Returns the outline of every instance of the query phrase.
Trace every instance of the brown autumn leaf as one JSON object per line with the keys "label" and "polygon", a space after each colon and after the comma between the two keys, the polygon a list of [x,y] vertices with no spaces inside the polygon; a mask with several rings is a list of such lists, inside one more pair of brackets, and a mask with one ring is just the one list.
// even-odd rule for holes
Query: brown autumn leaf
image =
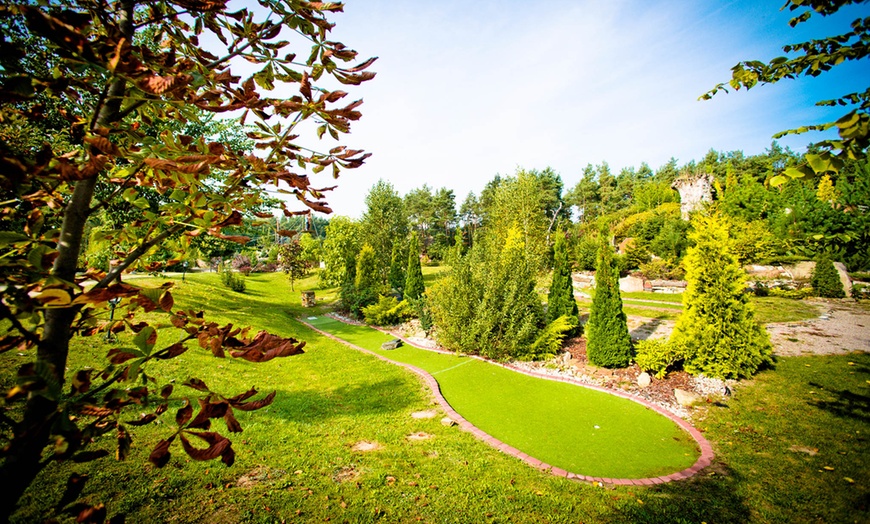
{"label": "brown autumn leaf", "polygon": [[274,335],[264,331],[260,331],[251,342],[236,350],[231,351],[231,355],[236,358],[241,358],[253,362],[264,362],[277,357],[285,357],[303,353],[302,349],[306,342],[300,342],[293,338],[285,338]]}
{"label": "brown autumn leaf", "polygon": [[258,393],[257,389],[252,387],[251,389],[245,392],[233,397],[226,399],[232,405],[236,405],[236,403],[242,402],[252,397]]}
{"label": "brown autumn leaf", "polygon": [[166,291],[160,296],[159,303],[160,308],[167,312],[171,311],[174,304],[174,299],[169,291]]}
{"label": "brown autumn leaf", "polygon": [[103,136],[93,136],[84,138],[84,141],[103,153],[114,156],[119,156],[122,154],[116,145]]}
{"label": "brown autumn leaf", "polygon": [[187,428],[206,429],[210,428],[210,419],[215,418],[222,418],[226,413],[229,405],[226,401],[210,402],[199,398],[200,410],[196,417],[190,422],[188,424]]}
{"label": "brown autumn leaf", "polygon": [[294,230],[289,230],[281,229],[276,232],[279,236],[287,237],[291,237],[295,236],[298,232]]}
{"label": "brown autumn leaf", "polygon": [[241,402],[234,403],[233,406],[237,409],[244,411],[254,411],[270,405],[273,401],[276,395],[275,390],[262,399],[255,401],[245,403]]}
{"label": "brown autumn leaf", "polygon": [[169,440],[161,440],[154,448],[150,454],[148,460],[157,467],[160,468],[164,467],[168,462],[171,457],[171,453],[168,451],[171,444],[171,439]]}
{"label": "brown autumn leaf", "polygon": [[143,426],[148,424],[152,422],[157,419],[157,415],[153,413],[143,414],[138,420],[130,421],[125,422],[132,426]]}
{"label": "brown autumn leaf", "polygon": [[92,369],[78,370],[73,376],[71,380],[71,394],[84,393],[90,389],[91,383],[91,375],[93,371]]}
{"label": "brown autumn leaf", "polygon": [[136,358],[140,355],[127,352],[120,348],[114,348],[109,350],[107,357],[112,364],[121,364],[127,361]]}
{"label": "brown autumn leaf", "polygon": [[114,410],[108,408],[91,405],[84,405],[78,409],[78,412],[83,415],[94,416],[101,417],[110,415],[114,413]]}
{"label": "brown autumn leaf", "polygon": [[185,399],[185,404],[177,411],[176,416],[176,424],[180,427],[184,426],[191,418],[193,414],[193,409],[188,399]]}
{"label": "brown autumn leaf", "polygon": [[161,76],[152,74],[139,80],[137,84],[140,89],[149,93],[157,95],[172,91],[186,85],[192,81],[192,76],[186,74],[182,74],[173,76]]}
{"label": "brown autumn leaf", "polygon": [[243,432],[242,427],[234,416],[232,408],[228,406],[224,417],[227,427],[230,432]]}
{"label": "brown autumn leaf", "polygon": [[210,432],[196,433],[198,432],[189,432],[194,435],[204,440],[210,444],[206,449],[196,448],[190,444],[189,440],[182,434],[179,435],[183,447],[185,451],[192,459],[200,461],[207,460],[212,460],[223,455],[225,451],[231,444],[230,440],[216,433]]}

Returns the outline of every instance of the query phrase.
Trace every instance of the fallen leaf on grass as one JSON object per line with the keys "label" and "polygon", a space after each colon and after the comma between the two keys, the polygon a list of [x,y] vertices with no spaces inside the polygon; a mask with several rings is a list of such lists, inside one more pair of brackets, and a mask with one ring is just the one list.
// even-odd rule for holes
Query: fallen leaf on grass
{"label": "fallen leaf on grass", "polygon": [[825,466],[822,468],[826,471],[834,471],[834,468],[830,466]]}
{"label": "fallen leaf on grass", "polygon": [[789,451],[797,453],[805,453],[811,456],[814,456],[818,454],[818,448],[812,448],[804,446],[792,445],[789,449]]}

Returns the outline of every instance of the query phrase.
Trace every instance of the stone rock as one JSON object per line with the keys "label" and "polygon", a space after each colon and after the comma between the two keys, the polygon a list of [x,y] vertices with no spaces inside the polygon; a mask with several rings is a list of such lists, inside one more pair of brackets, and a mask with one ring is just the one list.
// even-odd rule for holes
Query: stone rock
{"label": "stone rock", "polygon": [[688,220],[691,212],[700,207],[703,203],[712,201],[713,179],[711,175],[704,173],[696,173],[689,175],[684,175],[679,177],[673,182],[672,187],[678,191],[680,195],[681,209],[681,219]]}
{"label": "stone rock", "polygon": [[642,388],[648,387],[651,383],[651,376],[646,372],[642,372],[637,378],[637,384]]}
{"label": "stone rock", "polygon": [[384,350],[393,350],[399,347],[403,344],[401,340],[399,339],[395,339],[390,341],[385,342],[381,345],[381,349]]}
{"label": "stone rock", "polygon": [[445,417],[441,419],[442,426],[443,425],[449,427],[455,426],[457,423],[452,418],[448,417]]}
{"label": "stone rock", "polygon": [[644,281],[642,278],[631,276],[627,276],[619,279],[619,285],[620,291],[625,292],[640,292],[644,290]]}
{"label": "stone rock", "polygon": [[846,267],[843,263],[839,262],[834,262],[834,266],[838,273],[839,277],[844,289],[846,297],[851,297],[851,293],[852,283],[850,278],[847,272]]}
{"label": "stone rock", "polygon": [[426,410],[424,411],[418,411],[411,414],[411,417],[415,419],[430,419],[435,417],[437,413],[435,410]]}
{"label": "stone rock", "polygon": [[805,261],[803,262],[799,262],[791,266],[786,266],[785,269],[790,275],[793,280],[800,281],[809,281],[811,277],[812,272],[815,267],[815,261]]}
{"label": "stone rock", "polygon": [[674,388],[674,394],[676,399],[679,404],[684,407],[690,407],[696,404],[703,402],[703,397],[702,397],[696,393],[684,390],[678,388]]}

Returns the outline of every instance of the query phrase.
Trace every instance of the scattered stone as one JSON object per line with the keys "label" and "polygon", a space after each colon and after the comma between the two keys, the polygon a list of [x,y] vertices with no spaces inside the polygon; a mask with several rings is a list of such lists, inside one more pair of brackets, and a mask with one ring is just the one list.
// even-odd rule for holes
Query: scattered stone
{"label": "scattered stone", "polygon": [[354,451],[364,452],[375,451],[381,449],[382,447],[379,443],[371,441],[367,441],[363,440],[358,442],[353,445],[351,449]]}
{"label": "scattered stone", "polygon": [[639,277],[631,276],[627,276],[619,279],[619,287],[620,291],[625,292],[640,292],[644,291],[644,279]]}
{"label": "scattered stone", "polygon": [[424,411],[418,411],[411,414],[412,418],[417,419],[430,419],[435,417],[437,413],[435,410],[426,410]]}
{"label": "scattered stone", "polygon": [[648,387],[651,383],[651,376],[646,372],[642,372],[637,378],[637,383],[639,387],[643,388]]}
{"label": "scattered stone", "polygon": [[395,339],[390,341],[384,342],[381,346],[381,350],[394,350],[403,345],[401,339]]}
{"label": "scattered stone", "polygon": [[682,406],[686,407],[690,407],[696,404],[703,402],[703,397],[693,392],[688,391],[676,388],[674,390],[674,395],[678,403]]}
{"label": "scattered stone", "polygon": [[445,417],[441,419],[442,426],[443,425],[450,427],[454,426],[458,423],[451,418],[449,417]]}
{"label": "scattered stone", "polygon": [[434,438],[434,435],[429,434],[424,432],[416,432],[418,433],[413,433],[407,436],[406,435],[406,439],[412,441],[420,441],[429,439]]}

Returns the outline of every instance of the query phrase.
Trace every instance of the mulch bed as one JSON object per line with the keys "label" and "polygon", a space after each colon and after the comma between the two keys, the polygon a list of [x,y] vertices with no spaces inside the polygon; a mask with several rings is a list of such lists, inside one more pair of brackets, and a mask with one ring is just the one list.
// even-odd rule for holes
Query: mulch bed
{"label": "mulch bed", "polygon": [[588,363],[588,359],[586,351],[586,340],[581,337],[567,340],[564,350],[571,353],[571,360],[565,364],[575,368],[579,374],[601,379],[605,382],[601,386],[611,389],[633,392],[643,392],[643,397],[658,403],[675,403],[673,391],[677,388],[693,392],[694,386],[691,375],[683,371],[670,372],[663,380],[653,377],[650,385],[641,389],[637,384],[637,378],[642,371],[635,363],[626,368],[610,369],[597,367]]}

